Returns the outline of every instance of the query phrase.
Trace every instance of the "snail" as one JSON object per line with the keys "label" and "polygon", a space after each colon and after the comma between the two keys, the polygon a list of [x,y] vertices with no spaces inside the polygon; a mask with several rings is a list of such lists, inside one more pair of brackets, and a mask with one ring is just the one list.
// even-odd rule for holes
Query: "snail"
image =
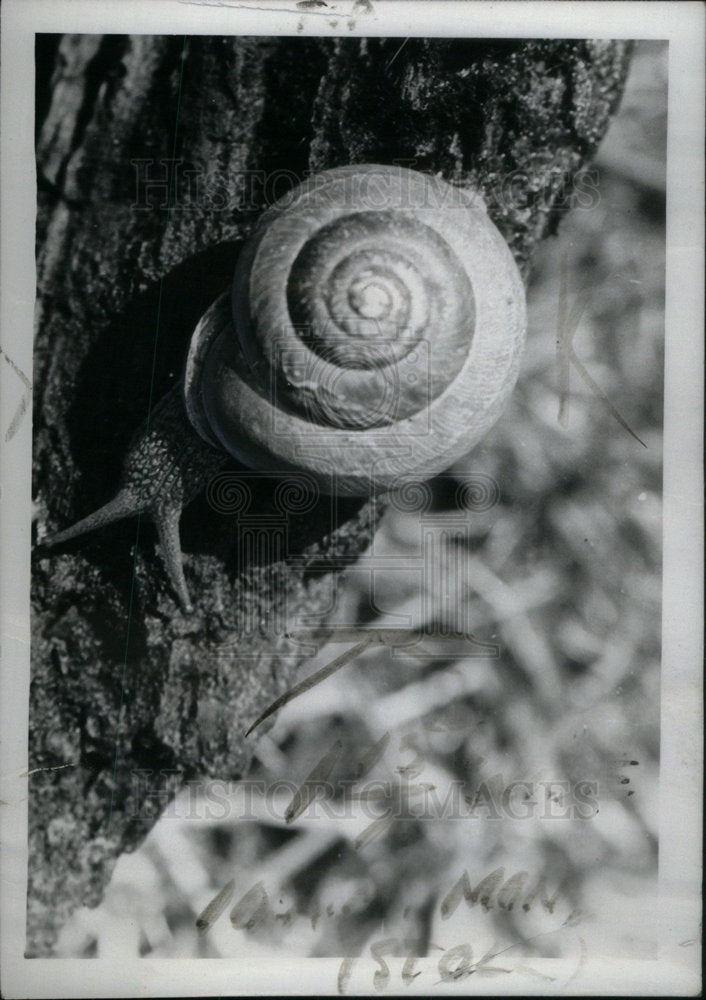
{"label": "snail", "polygon": [[388,490],[403,478],[426,479],[446,469],[474,446],[498,418],[517,378],[526,325],[524,287],[513,257],[478,196],[433,177],[400,167],[366,165],[336,168],[312,176],[264,212],[236,262],[231,296],[223,293],[201,317],[191,338],[181,380],[157,405],[129,450],[119,491],[104,507],[46,541],[52,546],[124,517],[146,512],[154,517],[169,576],[184,610],[193,610],[184,574],[179,535],[180,510],[201,491],[231,455],[247,467],[277,473],[306,470],[325,493],[361,495]]}

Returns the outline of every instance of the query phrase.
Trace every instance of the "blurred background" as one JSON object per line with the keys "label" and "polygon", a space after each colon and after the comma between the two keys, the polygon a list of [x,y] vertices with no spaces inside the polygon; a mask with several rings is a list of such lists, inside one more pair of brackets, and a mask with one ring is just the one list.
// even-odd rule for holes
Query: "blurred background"
{"label": "blurred background", "polygon": [[[238,783],[191,786],[167,812],[138,851],[120,859],[101,907],[77,912],[63,931],[57,952],[65,957],[119,954],[167,957],[339,956],[365,953],[379,939],[395,938],[389,954],[431,954],[472,941],[474,958],[509,947],[508,956],[612,955],[637,958],[655,955],[651,911],[657,871],[661,585],[661,453],[664,311],[667,47],[660,43],[638,43],[622,105],[589,176],[589,195],[568,191],[566,217],[538,251],[528,291],[529,338],[518,386],[499,424],[466,460],[434,483],[425,507],[399,503],[387,511],[368,559],[347,574],[335,602],[334,623],[373,626],[410,624],[436,631],[466,629],[485,644],[425,638],[426,660],[399,649],[373,648],[280,711],[274,727],[259,740],[246,806]],[[329,809],[317,804],[287,824],[284,815],[293,793],[329,753]],[[557,347],[561,294],[576,321],[572,346],[594,385],[572,364],[568,384]],[[465,510],[461,533],[455,486],[472,476],[492,485]],[[196,929],[197,916],[231,879],[224,912],[205,933]],[[328,643],[302,672],[314,672],[352,646]],[[352,791],[376,788],[375,801],[353,801]],[[475,897],[452,891],[466,872]],[[420,524],[429,540],[420,563]],[[415,793],[427,812],[414,818]],[[411,807],[401,808],[406,784]]]}

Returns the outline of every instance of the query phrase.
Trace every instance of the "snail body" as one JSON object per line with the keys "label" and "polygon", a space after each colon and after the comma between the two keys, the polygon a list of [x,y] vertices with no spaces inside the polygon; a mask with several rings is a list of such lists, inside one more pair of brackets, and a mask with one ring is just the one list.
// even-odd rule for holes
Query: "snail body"
{"label": "snail body", "polygon": [[180,512],[231,455],[248,467],[279,473],[306,470],[324,492],[359,495],[388,489],[402,477],[425,479],[444,470],[473,447],[498,418],[517,378],[526,325],[524,287],[511,253],[477,197],[435,178],[399,167],[357,166],[333,169],[314,176],[265,211],[237,261],[232,291],[216,300],[196,325],[185,364],[183,383],[160,402],[127,457],[121,490],[109,505],[49,540],[53,545],[121,517],[146,511],[155,517],[170,576],[184,608],[191,607],[182,566],[178,527]]}

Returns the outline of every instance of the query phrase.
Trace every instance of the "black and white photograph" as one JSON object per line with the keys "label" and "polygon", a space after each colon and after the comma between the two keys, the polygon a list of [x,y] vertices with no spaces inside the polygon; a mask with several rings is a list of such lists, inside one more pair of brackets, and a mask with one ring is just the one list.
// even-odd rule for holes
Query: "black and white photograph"
{"label": "black and white photograph", "polygon": [[5,997],[285,995],[698,995],[700,991],[703,552],[703,7],[695,3],[272,2],[49,3],[7,1],[2,12],[2,535],[2,987]]}

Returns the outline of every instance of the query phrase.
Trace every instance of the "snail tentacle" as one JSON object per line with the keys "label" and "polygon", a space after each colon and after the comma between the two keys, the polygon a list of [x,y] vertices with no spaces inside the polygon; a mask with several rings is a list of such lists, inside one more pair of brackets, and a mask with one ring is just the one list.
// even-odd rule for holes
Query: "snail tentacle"
{"label": "snail tentacle", "polygon": [[216,472],[228,461],[228,454],[205,445],[192,428],[185,411],[182,390],[179,385],[162,398],[152,413],[149,425],[136,435],[126,457],[120,489],[108,503],[66,529],[52,535],[41,543],[45,547],[53,547],[119,520],[141,514],[149,514],[155,523],[163,557],[171,583],[185,612],[191,612],[193,608],[184,574],[179,525],[182,509],[202,491]]}
{"label": "snail tentacle", "polygon": [[109,502],[67,528],[53,534],[42,540],[42,545],[46,547],[54,547],[109,524],[142,512],[133,495],[127,488],[122,488]]}
{"label": "snail tentacle", "polygon": [[194,609],[189,594],[184,573],[179,525],[182,509],[182,504],[178,502],[164,502],[157,508],[154,517],[163,556],[169,576],[185,613],[191,613]]}

